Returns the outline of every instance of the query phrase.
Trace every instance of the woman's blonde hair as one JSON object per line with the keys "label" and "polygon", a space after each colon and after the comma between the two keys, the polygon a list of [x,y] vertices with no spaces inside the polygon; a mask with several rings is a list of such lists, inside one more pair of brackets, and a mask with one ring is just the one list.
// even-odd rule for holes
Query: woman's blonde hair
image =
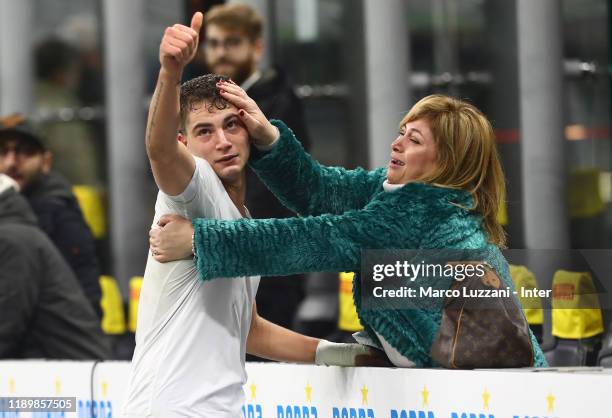
{"label": "woman's blonde hair", "polygon": [[437,166],[433,173],[420,180],[446,187],[462,189],[471,192],[475,205],[470,209],[479,212],[483,218],[483,223],[490,242],[503,248],[506,242],[506,234],[497,219],[498,211],[505,198],[505,180],[496,148],[494,131],[488,119],[474,105],[443,95],[430,95],[417,102],[400,122],[400,130],[406,123],[421,119],[427,120],[437,145]]}

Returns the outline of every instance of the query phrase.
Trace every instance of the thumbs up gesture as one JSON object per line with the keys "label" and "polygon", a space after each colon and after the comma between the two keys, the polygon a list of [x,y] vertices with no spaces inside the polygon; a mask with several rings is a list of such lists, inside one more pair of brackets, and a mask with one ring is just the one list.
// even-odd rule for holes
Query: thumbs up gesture
{"label": "thumbs up gesture", "polygon": [[162,69],[170,75],[176,77],[180,80],[184,67],[193,59],[197,51],[199,40],[199,34],[203,20],[203,14],[197,11],[193,16],[189,27],[181,24],[176,24],[171,27],[166,28],[160,44],[159,57]]}

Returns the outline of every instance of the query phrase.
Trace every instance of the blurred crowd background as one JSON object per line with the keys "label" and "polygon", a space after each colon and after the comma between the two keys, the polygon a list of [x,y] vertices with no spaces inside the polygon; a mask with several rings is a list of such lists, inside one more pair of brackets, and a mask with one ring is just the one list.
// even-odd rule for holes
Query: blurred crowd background
{"label": "blurred crowd background", "polygon": [[[243,1],[262,13],[264,24],[262,70],[273,69],[293,86],[311,154],[323,164],[373,168],[387,163],[383,145],[395,139],[397,123],[416,100],[430,93],[442,93],[469,100],[492,120],[507,179],[508,199],[499,216],[509,235],[509,248],[534,250],[509,257],[520,270],[515,270],[517,281],[544,288],[556,288],[561,300],[570,282],[572,296],[584,289],[598,293],[597,309],[563,311],[565,325],[554,326],[550,308],[530,314],[554,365],[593,365],[605,358],[612,304],[609,251],[612,244],[612,154],[610,133],[612,57],[611,0],[253,0]],[[157,78],[159,41],[165,28],[177,22],[187,24],[194,11],[207,11],[222,0],[0,0],[0,113],[7,129],[22,123],[10,114],[24,114],[29,129],[42,138],[43,150],[53,152],[52,169],[66,179],[79,206],[93,246],[89,261],[95,270],[81,273],[72,265],[74,273],[98,276],[100,291],[85,292],[112,347],[108,357],[131,359],[139,287],[148,249],[147,239],[157,190],[150,173],[144,147],[145,114]],[[305,276],[293,288],[270,289],[269,305],[291,292],[289,313],[272,319],[314,335],[343,341],[360,327],[351,305],[351,275],[330,272]],[[208,73],[204,46],[185,77]],[[4,356],[26,357],[25,352],[0,353]],[[231,56],[231,44],[221,46]],[[260,200],[264,212],[269,200]],[[1,312],[3,322],[12,314]],[[597,250],[586,255],[582,249]]]}

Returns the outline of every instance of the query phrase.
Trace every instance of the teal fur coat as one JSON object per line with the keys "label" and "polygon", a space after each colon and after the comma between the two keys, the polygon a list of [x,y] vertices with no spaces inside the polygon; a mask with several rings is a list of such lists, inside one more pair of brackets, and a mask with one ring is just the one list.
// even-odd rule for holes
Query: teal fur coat
{"label": "teal fur coat", "polygon": [[[384,192],[382,185],[386,177],[385,168],[372,171],[321,166],[307,154],[284,123],[273,120],[281,135],[271,151],[251,150],[250,166],[285,206],[299,214],[300,218],[226,221],[203,219],[194,219],[196,259],[200,276],[203,280],[246,275],[274,276],[316,271],[360,271],[361,249],[478,249],[486,251],[486,260],[498,273],[506,286],[513,288],[507,262],[497,247],[487,242],[480,215],[466,210],[473,204],[468,192],[420,183],[410,183],[395,191]],[[442,309],[362,309],[360,281],[357,275],[354,284],[354,296],[360,320],[371,338],[378,342],[375,332],[382,335],[393,347],[419,367],[435,367],[430,355],[430,349],[441,322]],[[536,367],[547,366],[543,353],[532,334]]]}

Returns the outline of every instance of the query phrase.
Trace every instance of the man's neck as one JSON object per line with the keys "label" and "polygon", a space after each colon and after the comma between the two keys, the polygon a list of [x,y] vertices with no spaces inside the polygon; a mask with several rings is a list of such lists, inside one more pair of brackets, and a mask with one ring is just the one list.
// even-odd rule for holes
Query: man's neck
{"label": "man's neck", "polygon": [[245,207],[246,191],[246,174],[247,173],[243,172],[238,179],[232,182],[228,182],[222,181],[224,187],[230,198],[236,207],[243,217],[246,217],[247,215]]}

